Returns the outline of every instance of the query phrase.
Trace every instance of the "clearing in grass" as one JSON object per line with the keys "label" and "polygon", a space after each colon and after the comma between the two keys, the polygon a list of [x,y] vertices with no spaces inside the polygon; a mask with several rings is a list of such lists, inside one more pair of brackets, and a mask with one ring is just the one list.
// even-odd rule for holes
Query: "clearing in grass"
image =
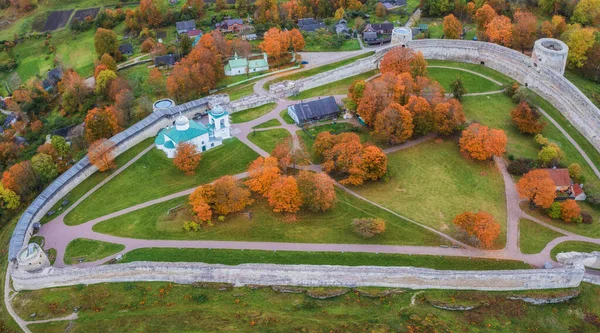
{"label": "clearing in grass", "polygon": [[541,252],[550,241],[558,237],[564,236],[563,234],[559,233],[527,219],[520,219],[519,226],[519,245],[522,253],[529,254],[533,254]]}
{"label": "clearing in grass", "polygon": [[285,129],[269,129],[271,130],[254,131],[248,134],[248,139],[255,144],[267,152],[271,152],[276,147],[278,143],[291,136],[290,132]]}

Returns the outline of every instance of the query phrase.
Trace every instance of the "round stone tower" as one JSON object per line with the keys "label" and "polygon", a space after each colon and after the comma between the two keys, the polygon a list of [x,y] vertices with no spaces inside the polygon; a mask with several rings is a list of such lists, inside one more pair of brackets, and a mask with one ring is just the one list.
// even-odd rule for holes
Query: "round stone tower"
{"label": "round stone tower", "polygon": [[29,272],[38,271],[50,265],[48,258],[45,253],[39,245],[35,243],[29,244],[19,252],[17,256],[18,268],[19,270]]}
{"label": "round stone tower", "polygon": [[404,27],[398,27],[393,29],[391,39],[391,44],[393,45],[397,45],[406,46],[408,42],[412,40],[412,31],[410,28]]}
{"label": "round stone tower", "polygon": [[532,60],[534,68],[539,69],[541,67],[551,68],[561,74],[564,74],[568,53],[568,46],[560,40],[549,38],[542,38],[535,42],[532,54]]}

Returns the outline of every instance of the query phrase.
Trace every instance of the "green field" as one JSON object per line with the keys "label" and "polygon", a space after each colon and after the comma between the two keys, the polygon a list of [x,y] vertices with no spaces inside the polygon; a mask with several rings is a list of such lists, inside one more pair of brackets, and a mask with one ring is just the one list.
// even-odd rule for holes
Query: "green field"
{"label": "green field", "polygon": [[356,38],[351,38],[343,41],[339,48],[333,48],[332,46],[325,43],[312,43],[308,40],[305,47],[302,51],[309,52],[337,52],[354,51],[361,50],[360,45]]}
{"label": "green field", "polygon": [[230,96],[230,100],[233,101],[237,100],[243,97],[251,95],[254,93],[254,86],[255,82],[251,82],[253,83],[245,83],[221,90],[217,91],[216,94],[227,94]]}
{"label": "green field", "polygon": [[256,158],[257,154],[238,140],[234,138],[225,141],[223,145],[212,149],[202,154],[202,159],[194,176],[186,176],[173,165],[173,161],[167,158],[164,152],[154,148],[85,200],[65,217],[65,223],[69,225],[81,224],[94,218],[173,193],[209,182],[223,175],[244,172],[250,162]]}
{"label": "green field", "polygon": [[337,81],[318,87],[307,90],[301,92],[296,95],[289,96],[288,99],[293,100],[302,100],[313,97],[322,96],[347,94],[349,86],[356,80],[366,80],[371,77],[377,74],[379,71],[374,70],[368,72]]}
{"label": "green field", "polygon": [[257,129],[273,127],[280,126],[282,125],[280,121],[277,119],[271,119],[267,121],[258,125],[254,126],[253,129]]}
{"label": "green field", "polygon": [[[389,295],[384,294],[386,289],[362,287],[351,289],[344,295],[322,300],[312,298],[306,294],[280,293],[266,287],[251,288],[247,287],[219,290],[217,285],[202,287],[156,282],[132,282],[46,289],[17,294],[13,302],[16,312],[25,319],[33,312],[38,320],[62,317],[76,307],[80,307],[77,320],[28,325],[33,332],[64,332],[67,328],[70,333],[91,332],[322,332],[411,332],[401,328],[411,327],[414,332],[527,332],[534,328],[540,332],[575,332],[571,329],[577,326],[576,332],[597,332],[594,320],[600,313],[600,306],[596,300],[600,287],[585,283],[576,289],[543,291],[499,292],[422,290],[397,290]],[[567,302],[545,305],[532,305],[519,300],[509,300],[510,296],[550,298],[579,292],[581,295]],[[476,309],[468,311],[450,311],[437,308],[431,305],[477,305]],[[340,288],[312,288],[311,293],[325,294],[340,290]]]}
{"label": "green field", "polygon": [[587,253],[596,251],[600,251],[600,244],[598,244],[576,241],[568,241],[559,244],[551,250],[551,256],[555,261],[557,253],[566,252],[572,252],[570,251],[579,252],[585,252]]}
{"label": "green field", "polygon": [[353,189],[363,196],[416,221],[439,230],[454,237],[459,237],[459,232],[452,222],[455,216],[466,211],[485,211],[493,215],[501,227],[501,234],[497,242],[497,248],[504,247],[506,235],[506,206],[503,179],[492,161],[478,162],[466,159],[460,154],[458,144],[453,140],[428,142],[403,150],[388,155],[388,166],[389,182],[372,182]]}
{"label": "green field", "polygon": [[520,219],[519,226],[519,245],[522,253],[529,254],[533,254],[541,252],[550,241],[563,235],[527,219]]}
{"label": "green field", "polygon": [[600,209],[594,207],[584,201],[577,201],[578,204],[582,210],[590,213],[593,219],[593,223],[587,224],[567,223],[559,219],[553,219],[549,217],[544,209],[538,208],[531,210],[527,202],[521,203],[521,208],[524,212],[533,216],[546,223],[573,233],[595,238],[600,238]]}
{"label": "green field", "polygon": [[[116,169],[110,170],[103,172],[96,172],[84,180],[77,186],[55,204],[50,210],[56,211],[57,213],[49,217],[45,215],[40,221],[42,224],[50,221],[59,215],[62,210],[66,209],[94,187],[109,176],[113,172],[125,164],[151,145],[153,145],[154,138],[148,138],[131,148],[121,154],[115,159]],[[66,199],[70,202],[66,205],[62,206],[63,199]]]}
{"label": "green field", "polygon": [[64,261],[66,265],[77,264],[79,258],[85,259],[86,262],[92,262],[106,257],[119,252],[125,249],[124,245],[105,242],[82,238],[78,238],[71,241],[67,246],[64,256]]}
{"label": "green field", "polygon": [[516,81],[508,77],[503,74],[483,65],[469,63],[465,63],[453,61],[437,60],[427,60],[428,65],[435,66],[444,66],[461,68],[471,70],[487,76],[491,78],[504,84],[511,84]]}
{"label": "green field", "polygon": [[447,93],[452,93],[451,85],[459,76],[462,80],[467,93],[477,93],[501,90],[503,87],[485,78],[471,73],[458,70],[443,68],[428,67],[428,75],[431,79],[440,83]]}
{"label": "green field", "polygon": [[253,108],[246,110],[233,113],[230,115],[231,123],[241,123],[250,121],[262,116],[270,112],[276,107],[277,103],[269,103],[264,105]]}
{"label": "green field", "polygon": [[251,250],[239,251],[241,250],[199,249],[151,248],[135,249],[125,254],[121,262],[148,261],[183,262],[201,262],[215,264],[237,265],[247,263],[297,264],[320,265],[367,266],[403,266],[420,267],[444,270],[489,270],[512,269],[528,269],[532,267],[520,261],[515,261],[458,257],[441,257],[437,256],[375,253],[329,252],[263,251]]}
{"label": "green field", "polygon": [[568,70],[564,74],[565,77],[586,95],[596,106],[600,108],[600,83],[594,82],[585,78],[578,74]]}
{"label": "green field", "polygon": [[[215,221],[213,227],[206,227],[197,232],[187,232],[182,229],[183,223],[192,217],[187,205],[168,215],[169,210],[188,202],[187,196],[161,203],[102,222],[93,227],[93,231],[116,236],[146,239],[224,240],[237,241],[260,241],[314,243],[344,243],[426,245],[435,246],[448,243],[438,236],[383,210],[339,190],[337,194],[338,201],[335,208],[326,212],[314,213],[303,209],[293,216],[271,212],[264,198],[257,197],[255,203],[243,212],[226,216],[224,222]],[[352,219],[361,217],[381,217],[388,223],[386,232],[370,239],[363,239],[353,232]],[[251,211],[251,219],[247,213]]]}
{"label": "green field", "polygon": [[271,129],[269,130],[259,131],[255,131],[249,134],[248,135],[248,139],[255,144],[267,152],[272,152],[275,147],[281,142],[285,139],[291,136],[290,132],[285,129]]}

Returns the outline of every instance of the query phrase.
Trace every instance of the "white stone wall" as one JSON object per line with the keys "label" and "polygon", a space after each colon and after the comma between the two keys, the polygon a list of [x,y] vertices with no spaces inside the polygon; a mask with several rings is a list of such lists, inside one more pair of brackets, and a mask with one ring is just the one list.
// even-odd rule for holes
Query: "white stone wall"
{"label": "white stone wall", "polygon": [[196,282],[216,282],[229,283],[239,286],[250,284],[265,285],[324,286],[343,286],[347,287],[370,286],[421,289],[498,290],[524,290],[566,288],[577,287],[583,279],[584,271],[582,267],[571,266],[546,270],[542,269],[483,271],[447,271],[409,267],[398,267],[307,265],[247,264],[233,266],[216,264],[188,263],[135,262],[126,264],[107,265],[88,268],[46,268],[42,272],[34,274],[16,271],[12,272],[13,285],[16,290],[31,290],[80,284],[91,284],[111,282],[146,281],[165,281],[184,284],[190,284]]}
{"label": "white stone wall", "polygon": [[270,103],[274,102],[273,97],[263,95],[253,94],[254,95],[247,96],[231,102],[230,101],[228,110],[232,113],[241,111],[261,106]]}

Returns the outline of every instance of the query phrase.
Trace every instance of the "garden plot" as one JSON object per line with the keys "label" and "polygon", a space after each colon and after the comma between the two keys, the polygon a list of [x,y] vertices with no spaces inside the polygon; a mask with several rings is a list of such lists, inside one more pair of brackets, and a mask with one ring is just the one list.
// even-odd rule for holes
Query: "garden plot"
{"label": "garden plot", "polygon": [[76,11],[73,17],[73,21],[76,20],[80,22],[84,21],[88,16],[92,18],[93,19],[95,19],[100,9],[100,7],[94,7],[96,8],[91,8],[79,10]]}
{"label": "garden plot", "polygon": [[73,9],[68,10],[56,11],[51,12],[46,21],[44,28],[44,32],[57,30],[66,26],[73,11]]}

